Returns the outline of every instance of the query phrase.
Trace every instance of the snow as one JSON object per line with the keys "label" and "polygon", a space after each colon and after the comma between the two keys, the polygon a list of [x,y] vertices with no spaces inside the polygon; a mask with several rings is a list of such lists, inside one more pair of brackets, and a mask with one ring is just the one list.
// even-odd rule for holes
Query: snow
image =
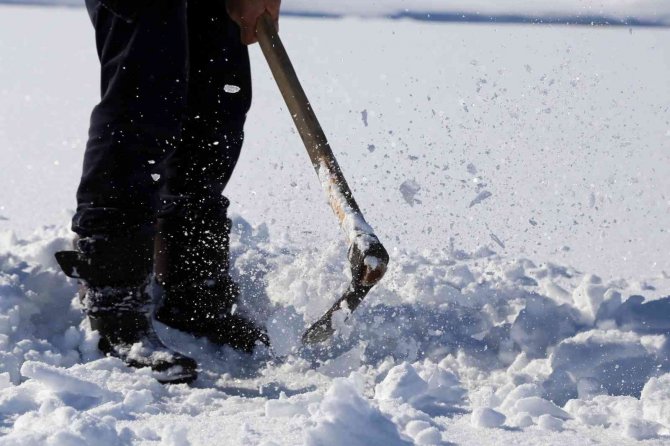
{"label": "snow", "polygon": [[547,415],[559,419],[568,419],[572,417],[569,414],[550,401],[536,396],[519,399],[514,406],[513,411],[540,417]]}
{"label": "snow", "polygon": [[414,206],[414,204],[421,204],[421,201],[417,197],[422,187],[414,180],[406,180],[399,186],[399,190],[403,197],[403,198],[410,206]]}
{"label": "snow", "polygon": [[563,428],[563,420],[559,418],[552,416],[548,414],[542,414],[538,419],[538,426],[546,430],[551,431],[561,431]]}
{"label": "snow", "polygon": [[340,445],[363,446],[374,444],[397,446],[411,445],[411,443],[402,439],[395,425],[365,398],[360,393],[353,381],[340,378],[334,380],[331,386],[326,393],[319,407],[312,416],[310,421],[316,423],[314,427],[308,430],[305,443],[308,446],[333,446]]}
{"label": "snow", "polygon": [[380,399],[401,399],[410,403],[420,397],[427,390],[428,385],[418,374],[410,364],[404,363],[395,367],[388,372],[384,381],[376,386],[375,393],[375,398]]}
{"label": "snow", "polygon": [[472,412],[472,424],[477,427],[488,428],[495,428],[499,427],[505,423],[506,419],[505,415],[499,412],[487,407],[477,407]]}
{"label": "snow", "polygon": [[[282,26],[286,44],[356,196],[392,256],[386,276],[349,320],[340,320],[335,338],[325,346],[301,347],[300,334],[338,298],[349,281],[346,248],[313,171],[256,48],[253,52],[256,104],[249,118],[246,147],[229,191],[233,204],[232,269],[245,297],[236,310],[267,324],[273,348],[247,356],[155,325],[167,343],[199,360],[201,377],[192,385],[161,386],[147,370],[135,370],[96,351],[97,337],[82,320],[74,284],[59,272],[52,253],[70,247],[72,234],[67,229],[82,154],[88,114],[97,93],[92,37],[84,10],[0,7],[0,211],[6,219],[0,221],[0,445],[186,445],[555,444],[667,444],[670,439],[670,342],[669,252],[668,153],[668,30],[430,24],[406,21],[286,19]],[[471,201],[485,192],[492,194],[470,208]],[[644,12],[651,3],[633,2]]]}
{"label": "snow", "polygon": [[[305,289],[286,292],[286,263],[294,264],[304,277],[314,277],[302,285],[319,290],[344,280],[347,271],[345,245],[334,241],[320,254],[294,248],[290,243],[280,249],[262,226],[256,227],[235,216],[232,243],[235,270],[247,297],[238,310],[270,322],[272,343],[282,346],[282,356],[272,358],[266,350],[249,357],[174,333],[157,324],[160,333],[169,343],[196,357],[202,365],[201,376],[193,387],[159,385],[148,370],[132,370],[115,358],[103,358],[94,350],[95,338],[76,310],[75,285],[56,272],[50,253],[69,244],[67,230],[57,226],[37,230],[30,239],[5,237],[0,248],[0,316],[4,319],[0,371],[0,411],[5,444],[48,444],[68,441],[83,445],[100,435],[99,444],[186,444],[205,444],[213,434],[237,444],[260,443],[328,445],[355,444],[445,444],[464,440],[454,434],[464,427],[461,420],[478,429],[516,428],[517,435],[533,436],[543,431],[603,440],[597,428],[607,428],[635,440],[666,441],[670,422],[670,372],[666,359],[667,328],[617,323],[633,319],[621,314],[645,314],[633,309],[653,304],[670,317],[670,297],[627,304],[636,289],[578,273],[567,279],[557,265],[536,265],[527,260],[511,261],[488,250],[478,254],[459,252],[403,253],[392,262],[388,279],[350,319],[349,331],[333,342],[328,350],[300,349],[297,335],[309,324],[311,312],[328,305],[328,293],[313,293],[310,301],[300,299]],[[609,292],[615,288],[624,302],[586,324],[576,304],[558,304],[540,292],[542,281],[563,279],[561,287],[576,294],[585,283],[599,282]],[[545,319],[528,319],[528,307],[534,310],[540,298]],[[544,321],[571,318],[570,331]],[[545,335],[539,347],[529,334],[542,331]],[[262,271],[249,269],[256,258],[263,258]],[[524,326],[528,336],[513,336],[515,326]],[[263,284],[263,295],[248,291],[259,290],[257,280]],[[598,328],[600,318],[606,321],[607,328]]]}

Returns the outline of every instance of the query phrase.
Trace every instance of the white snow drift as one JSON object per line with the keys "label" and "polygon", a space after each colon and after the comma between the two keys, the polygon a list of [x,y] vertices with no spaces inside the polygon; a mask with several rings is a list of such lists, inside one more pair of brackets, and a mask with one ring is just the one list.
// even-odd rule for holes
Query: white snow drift
{"label": "white snow drift", "polygon": [[[132,370],[116,359],[100,357],[95,348],[96,337],[81,320],[73,284],[57,271],[51,254],[70,243],[65,228],[44,228],[28,239],[18,239],[5,232],[0,243],[0,407],[2,445],[85,444],[113,445],[187,441],[203,445],[207,437],[194,426],[176,427],[188,418],[221,425],[221,433],[240,428],[240,437],[286,444],[331,445],[363,445],[448,444],[451,425],[465,419],[477,429],[515,428],[517,434],[580,432],[588,437],[591,427],[606,427],[632,439],[670,440],[670,365],[669,361],[670,297],[646,300],[639,285],[621,281],[609,283],[558,265],[506,260],[487,248],[471,254],[451,249],[426,252],[395,252],[387,278],[341,329],[326,349],[299,347],[298,338],[304,328],[325,308],[346,282],[345,251],[337,242],[322,250],[302,251],[268,238],[267,230],[235,218],[233,240],[234,271],[247,297],[240,308],[268,326],[279,357],[259,350],[252,358],[158,327],[168,342],[200,360],[203,371],[195,386],[162,386],[152,379],[148,370]],[[648,281],[643,289],[658,285]]]}

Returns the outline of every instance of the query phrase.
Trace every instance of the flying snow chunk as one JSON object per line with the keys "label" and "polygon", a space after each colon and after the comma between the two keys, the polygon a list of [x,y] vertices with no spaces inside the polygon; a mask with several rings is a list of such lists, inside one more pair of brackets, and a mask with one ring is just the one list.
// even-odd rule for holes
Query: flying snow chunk
{"label": "flying snow chunk", "polygon": [[489,235],[492,240],[503,249],[505,249],[505,245],[498,236],[493,233],[490,233]]}
{"label": "flying snow chunk", "polygon": [[478,204],[492,196],[492,193],[486,190],[483,190],[470,202],[469,206],[470,208]]}
{"label": "flying snow chunk", "polygon": [[361,118],[364,125],[366,128],[368,125],[368,112],[367,110],[363,110],[361,113]]}
{"label": "flying snow chunk", "polygon": [[224,87],[224,92],[232,94],[237,93],[242,90],[241,89],[239,86],[228,84],[226,84]]}
{"label": "flying snow chunk", "polygon": [[415,197],[418,195],[421,189],[421,187],[416,181],[412,180],[406,180],[400,185],[399,189],[404,199],[410,206],[414,206],[414,204],[421,204],[420,200]]}

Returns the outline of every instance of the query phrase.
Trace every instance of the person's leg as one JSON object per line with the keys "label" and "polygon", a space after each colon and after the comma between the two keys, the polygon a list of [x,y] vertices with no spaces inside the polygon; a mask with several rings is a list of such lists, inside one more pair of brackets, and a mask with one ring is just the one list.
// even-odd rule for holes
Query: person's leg
{"label": "person's leg", "polygon": [[225,1],[189,0],[188,5],[189,61],[190,68],[187,107],[180,144],[166,161],[166,191],[168,195],[190,195],[206,198],[220,196],[232,173],[239,156],[243,138],[243,127],[251,101],[251,77],[247,47],[240,42],[239,27],[230,20],[225,10]]}
{"label": "person's leg", "polygon": [[86,289],[81,301],[92,328],[100,333],[100,349],[105,353],[120,357],[131,366],[152,368],[163,382],[190,381],[196,377],[194,361],[167,348],[156,335],[151,322],[152,308],[147,286],[152,269],[153,236],[157,203],[157,166],[179,138],[180,120],[185,108],[187,64],[186,0],[161,0],[161,5],[149,8],[150,2],[114,2],[110,0],[87,0],[87,5],[96,33],[96,40],[101,66],[102,99],[92,113],[89,139],[85,153],[83,173],[77,196],[78,208],[73,220],[73,230],[77,233],[76,250],[56,253],[57,261],[68,276],[80,279]]}
{"label": "person's leg", "polygon": [[237,298],[237,288],[228,275],[228,247],[230,224],[227,218],[228,201],[222,194],[239,157],[243,139],[243,126],[251,99],[251,80],[247,48],[240,41],[239,28],[227,15],[224,2],[214,2],[207,0],[190,0],[188,6],[190,78],[188,92],[188,107],[180,144],[166,160],[166,185],[157,239],[156,271],[165,293],[164,303],[157,313],[158,320],[179,329],[245,350],[251,350],[257,340],[267,343],[265,335],[248,321],[230,311]]}
{"label": "person's leg", "polygon": [[188,42],[186,16],[186,0],[163,0],[159,2],[115,2],[124,7],[118,9],[111,0],[86,0],[95,29],[97,49],[101,65],[101,102],[93,109],[81,180],[77,193],[78,208],[73,221],[73,230],[82,236],[115,234],[119,232],[152,232],[157,204],[159,164],[174,147],[180,136],[180,126],[185,111],[188,74]]}
{"label": "person's leg", "polygon": [[[165,161],[165,183],[161,199],[163,221],[158,226],[165,230],[165,224],[171,224],[180,235],[178,229],[181,223],[191,227],[197,222],[199,231],[190,231],[189,238],[220,253],[221,240],[217,238],[225,229],[228,200],[223,197],[222,193],[231,176],[240,154],[243,140],[243,127],[251,101],[251,77],[247,47],[241,43],[238,26],[230,20],[225,10],[225,3],[205,0],[189,0],[188,7],[189,60],[190,71],[187,107],[179,143]],[[196,263],[181,261],[173,262],[173,272],[190,276],[209,277],[215,275],[218,262],[212,262],[212,255],[198,253],[202,260]],[[161,275],[168,273],[160,262],[165,258],[158,257],[157,272]],[[180,240],[182,247],[188,250],[189,242]],[[207,243],[206,237],[214,238]]]}

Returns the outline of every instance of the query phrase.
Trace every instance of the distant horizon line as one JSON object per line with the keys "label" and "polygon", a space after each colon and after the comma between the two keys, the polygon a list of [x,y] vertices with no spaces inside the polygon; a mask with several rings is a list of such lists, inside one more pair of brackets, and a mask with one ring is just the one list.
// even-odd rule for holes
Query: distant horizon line
{"label": "distant horizon line", "polygon": [[304,11],[282,11],[283,16],[335,19],[350,17],[389,19],[393,20],[408,19],[430,22],[494,23],[505,24],[567,25],[590,26],[637,27],[670,27],[670,16],[667,21],[644,19],[632,17],[622,18],[604,15],[590,15],[586,16],[574,15],[553,15],[511,14],[490,14],[467,12],[449,12],[443,13],[406,11],[393,13],[375,15],[323,13]]}
{"label": "distant horizon line", "polygon": [[[427,22],[460,23],[495,24],[559,25],[576,26],[621,27],[655,27],[659,28],[670,27],[670,18],[657,20],[632,17],[620,18],[609,15],[581,15],[577,14],[549,15],[538,15],[519,13],[505,13],[493,14],[463,11],[459,12],[444,12],[406,11],[382,14],[345,14],[294,10],[282,11],[282,16],[312,18],[337,19],[352,17],[397,20],[408,19]],[[85,6],[71,2],[51,2],[47,0],[0,0],[0,4],[36,6],[77,8]]]}

